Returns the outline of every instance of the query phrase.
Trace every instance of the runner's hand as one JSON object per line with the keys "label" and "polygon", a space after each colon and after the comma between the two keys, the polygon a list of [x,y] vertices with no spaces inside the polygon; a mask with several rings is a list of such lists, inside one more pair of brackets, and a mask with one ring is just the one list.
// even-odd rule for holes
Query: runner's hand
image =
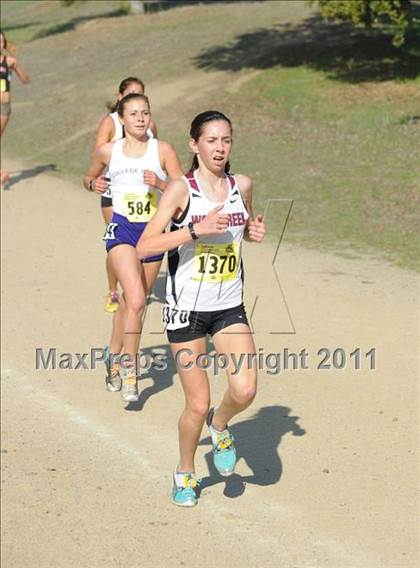
{"label": "runner's hand", "polygon": [[162,180],[158,177],[156,173],[150,170],[144,170],[143,175],[143,180],[145,184],[159,189],[162,190],[162,184],[163,180]]}
{"label": "runner's hand", "polygon": [[250,218],[248,222],[248,237],[250,241],[258,242],[262,241],[265,235],[266,231],[263,215],[259,214],[255,219]]}
{"label": "runner's hand", "polygon": [[100,176],[98,177],[93,179],[92,182],[92,186],[95,193],[100,194],[104,193],[109,187],[109,179],[104,176]]}
{"label": "runner's hand", "polygon": [[224,204],[220,204],[210,211],[202,221],[194,224],[194,229],[198,237],[199,236],[203,236],[215,234],[225,233],[228,227],[229,219],[228,215],[226,214],[219,213],[224,206]]}

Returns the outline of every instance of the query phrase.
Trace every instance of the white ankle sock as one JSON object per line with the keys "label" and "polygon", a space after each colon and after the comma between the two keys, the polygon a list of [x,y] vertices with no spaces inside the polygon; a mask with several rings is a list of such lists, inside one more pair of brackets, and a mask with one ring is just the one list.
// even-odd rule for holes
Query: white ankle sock
{"label": "white ankle sock", "polygon": [[178,472],[178,470],[176,469],[174,474],[175,480],[176,485],[179,487],[184,487],[184,476],[192,473],[193,475],[196,473],[192,472]]}
{"label": "white ankle sock", "polygon": [[211,423],[209,428],[213,444],[216,444],[218,439],[222,434],[226,432],[227,434],[227,428],[226,428],[223,430],[219,430],[214,427],[213,423]]}

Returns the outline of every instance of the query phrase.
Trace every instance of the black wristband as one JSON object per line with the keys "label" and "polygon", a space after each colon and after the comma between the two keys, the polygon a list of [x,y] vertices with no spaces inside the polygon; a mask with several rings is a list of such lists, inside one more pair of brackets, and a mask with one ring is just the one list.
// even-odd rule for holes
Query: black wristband
{"label": "black wristband", "polygon": [[189,222],[188,224],[188,228],[190,233],[193,240],[197,240],[199,238],[195,232],[194,230],[194,226],[192,222]]}
{"label": "black wristband", "polygon": [[94,191],[93,184],[93,179],[91,179],[88,184],[88,190],[92,192]]}

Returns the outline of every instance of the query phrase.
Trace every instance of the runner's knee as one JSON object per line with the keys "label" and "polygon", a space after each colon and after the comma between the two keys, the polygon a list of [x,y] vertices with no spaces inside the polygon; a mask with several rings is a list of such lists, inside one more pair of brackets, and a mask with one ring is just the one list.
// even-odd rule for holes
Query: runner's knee
{"label": "runner's knee", "polygon": [[207,417],[209,411],[210,405],[210,401],[207,397],[203,399],[196,399],[187,401],[187,411],[193,415],[194,419],[202,421]]}
{"label": "runner's knee", "polygon": [[143,295],[137,294],[132,297],[127,297],[126,300],[127,309],[134,312],[139,313],[144,309],[145,305],[145,299]]}
{"label": "runner's knee", "polygon": [[251,383],[240,386],[241,387],[230,388],[230,393],[232,397],[236,403],[242,406],[251,404],[254,399],[256,395],[257,388],[255,383]]}

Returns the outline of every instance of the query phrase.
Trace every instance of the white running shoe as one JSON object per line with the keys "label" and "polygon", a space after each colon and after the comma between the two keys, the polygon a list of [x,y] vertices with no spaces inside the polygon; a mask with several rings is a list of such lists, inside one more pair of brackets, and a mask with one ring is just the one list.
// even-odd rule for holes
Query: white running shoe
{"label": "white running shoe", "polygon": [[121,394],[121,398],[126,402],[135,402],[138,400],[139,396],[137,385],[137,381],[136,370],[134,367],[120,367],[120,373],[122,381]]}

